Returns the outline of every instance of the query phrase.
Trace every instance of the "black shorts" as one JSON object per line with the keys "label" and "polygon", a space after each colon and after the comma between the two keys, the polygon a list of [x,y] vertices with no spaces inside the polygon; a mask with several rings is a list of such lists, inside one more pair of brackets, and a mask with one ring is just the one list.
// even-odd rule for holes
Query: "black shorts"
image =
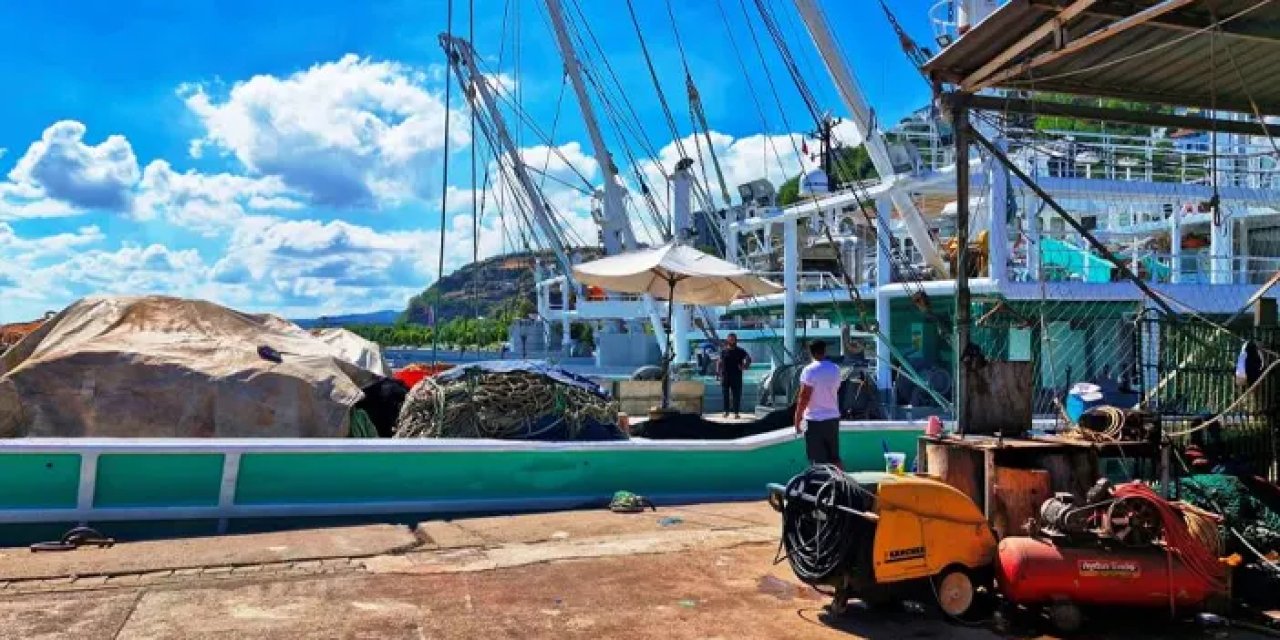
{"label": "black shorts", "polygon": [[841,464],[839,452],[839,419],[831,419],[827,420],[806,420],[805,440],[807,456],[811,464]]}

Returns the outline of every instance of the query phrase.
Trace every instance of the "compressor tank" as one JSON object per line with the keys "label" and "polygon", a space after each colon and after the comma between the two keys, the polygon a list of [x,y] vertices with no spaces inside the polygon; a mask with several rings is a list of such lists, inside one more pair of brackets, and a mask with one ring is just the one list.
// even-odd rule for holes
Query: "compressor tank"
{"label": "compressor tank", "polygon": [[1167,608],[1170,604],[1170,586],[1174,593],[1173,601],[1178,607],[1201,608],[1215,594],[1202,578],[1193,573],[1175,556],[1156,549],[1103,549],[1079,547],[1061,547],[1029,537],[1009,537],[999,541],[996,574],[998,585],[1005,597],[1018,604],[1048,604],[1065,600],[1081,605],[1124,606]]}

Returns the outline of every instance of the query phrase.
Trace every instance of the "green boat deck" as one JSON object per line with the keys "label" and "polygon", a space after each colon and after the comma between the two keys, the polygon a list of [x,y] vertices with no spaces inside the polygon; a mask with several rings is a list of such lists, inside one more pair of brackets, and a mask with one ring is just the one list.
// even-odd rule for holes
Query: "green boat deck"
{"label": "green boat deck", "polygon": [[[785,481],[807,466],[803,441],[790,428],[731,441],[666,441],[644,440],[568,443],[468,440],[174,439],[25,439],[6,442],[0,450],[0,534],[11,540],[30,531],[47,539],[49,532],[86,522],[111,535],[112,529],[140,523],[186,521],[198,530],[226,531],[230,523],[241,520],[417,514],[509,513],[603,505],[619,489],[642,494],[662,504],[763,498],[767,483]],[[924,426],[922,421],[847,422],[842,425],[841,446],[846,466],[852,470],[883,470],[883,448],[907,453],[909,466]]]}

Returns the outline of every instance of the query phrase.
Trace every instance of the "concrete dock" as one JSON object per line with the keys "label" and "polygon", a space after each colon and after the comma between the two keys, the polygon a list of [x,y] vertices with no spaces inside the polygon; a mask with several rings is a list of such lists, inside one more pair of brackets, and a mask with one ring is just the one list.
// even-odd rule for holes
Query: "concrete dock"
{"label": "concrete dock", "polygon": [[[764,502],[668,507],[636,514],[585,511],[423,522],[413,527],[380,524],[174,540],[123,542],[111,548],[34,553],[25,548],[0,549],[0,638],[65,639],[332,638],[336,639],[527,638],[995,638],[987,628],[955,625],[928,613],[854,611],[836,620],[823,611],[828,598],[797,582],[785,562],[776,565],[779,519]],[[1143,637],[1130,628],[1119,637]],[[1169,637],[1167,628],[1149,637]],[[1206,637],[1197,629],[1187,637]]]}

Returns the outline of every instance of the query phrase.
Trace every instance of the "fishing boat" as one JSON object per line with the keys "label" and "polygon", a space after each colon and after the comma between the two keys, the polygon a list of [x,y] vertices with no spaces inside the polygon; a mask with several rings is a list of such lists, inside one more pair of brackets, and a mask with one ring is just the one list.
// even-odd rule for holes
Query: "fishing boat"
{"label": "fishing boat", "polygon": [[[1179,310],[1219,318],[1236,316],[1280,265],[1280,174],[1268,136],[999,113],[1000,93],[973,116],[973,126],[996,142],[1036,184],[1030,187],[986,154],[974,151],[957,163],[949,115],[936,104],[920,109],[888,129],[878,122],[818,3],[801,0],[794,3],[875,169],[873,177],[837,184],[839,148],[830,116],[815,123],[816,161],[800,181],[800,201],[779,206],[778,186],[764,179],[737,186],[740,200],[677,215],[683,233],[785,285],[785,293],[737,301],[725,307],[682,310],[675,325],[677,363],[690,362],[693,344],[734,332],[769,369],[782,372],[804,360],[803,343],[817,338],[869,356],[868,371],[887,418],[952,415],[957,357],[955,342],[957,174],[965,164],[972,273],[966,274],[973,299],[973,339],[987,357],[1033,362],[1036,415],[1054,417],[1071,386],[1082,381],[1098,382],[1119,396],[1155,383],[1138,368],[1135,354],[1152,348],[1136,320],[1167,299]],[[603,335],[596,352],[597,364],[654,363],[657,352],[634,348],[643,338],[617,328],[643,318],[641,300],[582,301],[570,307],[549,304],[549,292],[565,286],[563,277],[545,274],[538,283],[540,327],[590,320]],[[937,42],[950,44],[993,12],[996,2],[939,2],[930,12]],[[786,374],[770,378],[758,394],[763,405],[789,393]],[[932,54],[917,46],[885,9],[909,56],[922,61]],[[1035,191],[1046,192],[1084,226],[1077,231]],[[813,95],[810,85],[826,78],[791,77],[801,95]],[[1119,257],[1139,281],[1127,278],[1106,253]],[[674,173],[673,186],[698,177]],[[719,394],[713,387],[707,396],[711,407]],[[794,57],[781,41],[783,59]],[[647,335],[663,335],[658,323]]]}

